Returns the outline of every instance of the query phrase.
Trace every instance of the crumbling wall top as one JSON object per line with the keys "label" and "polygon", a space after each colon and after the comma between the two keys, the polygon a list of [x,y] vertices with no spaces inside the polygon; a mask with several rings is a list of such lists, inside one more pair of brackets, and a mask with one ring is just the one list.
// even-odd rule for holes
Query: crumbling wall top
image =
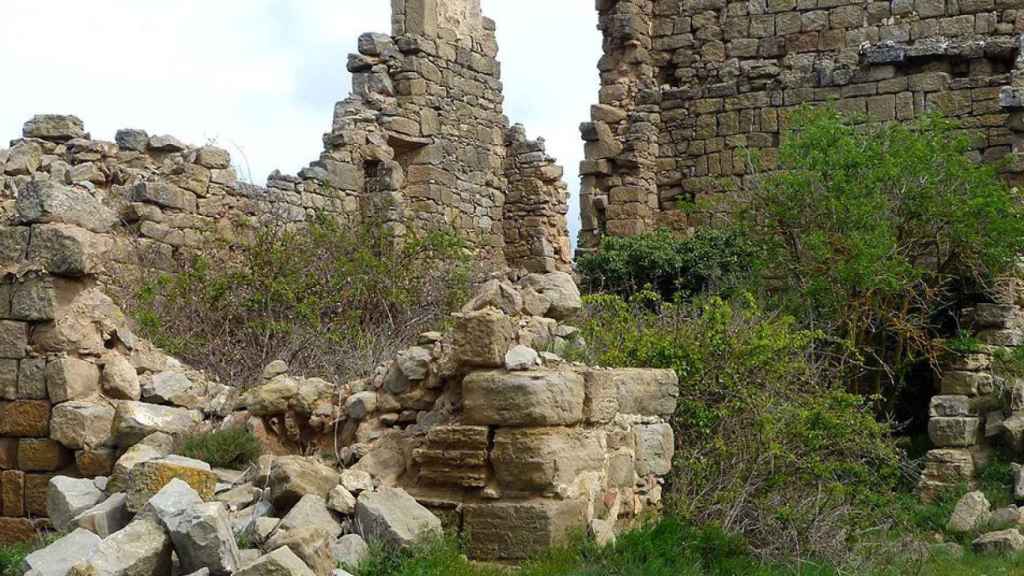
{"label": "crumbling wall top", "polygon": [[451,34],[458,38],[471,38],[486,28],[482,14],[480,0],[392,0],[392,17],[393,35],[398,36],[408,34],[414,34],[429,37],[437,37]]}

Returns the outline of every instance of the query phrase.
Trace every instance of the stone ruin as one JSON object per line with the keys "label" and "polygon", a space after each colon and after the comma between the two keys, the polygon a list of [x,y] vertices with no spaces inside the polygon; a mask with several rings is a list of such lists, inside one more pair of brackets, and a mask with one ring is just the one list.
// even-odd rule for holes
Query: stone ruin
{"label": "stone ruin", "polygon": [[[211,145],[191,147],[169,136],[122,129],[112,143],[93,139],[74,116],[36,116],[0,157],[0,543],[27,540],[49,527],[66,535],[25,562],[28,575],[181,575],[205,568],[211,574],[336,574],[336,566],[365,556],[365,537],[404,547],[425,534],[461,533],[473,559],[515,562],[587,529],[604,542],[661,504],[663,478],[670,470],[676,441],[666,419],[675,411],[678,381],[673,371],[593,368],[565,361],[559,354],[582,343],[571,322],[583,305],[571,274],[563,170],[519,127],[504,118],[493,22],[481,16],[478,0],[393,0],[393,35],[365,34],[348,65],[353,74],[353,95],[337,105],[322,157],[294,176],[272,173],[264,187],[239,182],[228,152]],[[197,252],[245,241],[260,225],[298,225],[321,213],[348,223],[381,224],[397,236],[441,229],[459,232],[493,273],[444,333],[431,333],[362,380],[340,383],[293,375],[282,361],[268,365],[261,380],[242,390],[214,381],[138,337],[112,297],[118,274],[180,271]],[[258,436],[268,453],[246,472],[231,472],[176,454],[187,434],[244,425]],[[239,550],[236,536],[254,547]]]}
{"label": "stone ruin", "polygon": [[862,115],[868,122],[905,121],[935,110],[957,119],[971,137],[976,158],[987,161],[1006,160],[1004,172],[1012,182],[1020,181],[1024,110],[1024,80],[1020,33],[1024,28],[1024,2],[1017,0],[597,0],[605,53],[599,64],[601,78],[600,103],[592,107],[591,120],[581,126],[586,158],[582,165],[580,250],[594,250],[603,235],[628,236],[664,227],[684,230],[702,223],[700,214],[687,214],[677,208],[680,200],[712,199],[751,181],[755,174],[750,158],[758,156],[763,171],[775,168],[780,135],[797,106],[832,103],[840,111]]}

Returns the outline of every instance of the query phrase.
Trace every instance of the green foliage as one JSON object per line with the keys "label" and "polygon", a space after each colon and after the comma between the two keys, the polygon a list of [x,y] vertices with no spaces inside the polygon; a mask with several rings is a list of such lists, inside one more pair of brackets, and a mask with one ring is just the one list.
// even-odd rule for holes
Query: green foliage
{"label": "green foliage", "polygon": [[694,295],[707,291],[719,292],[733,288],[750,274],[753,266],[755,250],[753,245],[742,235],[733,230],[701,228],[691,237],[677,236],[666,230],[632,237],[608,237],[603,240],[599,252],[581,257],[578,262],[578,270],[582,278],[584,289],[591,292],[604,291],[628,296],[648,287],[659,293],[663,299],[671,299],[678,293]]}
{"label": "green foliage", "polygon": [[26,556],[32,552],[36,547],[30,543],[23,543],[0,546],[0,576],[20,576],[22,564]]}
{"label": "green foliage", "polygon": [[1016,347],[1014,348],[1005,348],[997,349],[993,357],[993,371],[1003,378],[1008,379],[1024,378],[1024,347]]}
{"label": "green foliage", "polygon": [[979,352],[982,347],[982,343],[976,338],[969,333],[960,330],[956,337],[950,339],[946,342],[946,346],[950,351],[962,354],[971,354]]}
{"label": "green foliage", "polygon": [[253,433],[244,427],[238,426],[215,431],[195,434],[186,437],[182,443],[181,452],[184,456],[204,461],[214,467],[241,470],[256,460],[262,453],[262,447],[259,441]]}
{"label": "green foliage", "polygon": [[423,332],[437,328],[466,296],[471,264],[461,240],[444,232],[398,239],[373,226],[349,226],[323,216],[303,227],[265,227],[257,229],[253,238],[237,249],[210,250],[178,274],[149,278],[137,288],[131,310],[143,334],[172,353],[230,383],[244,386],[256,381],[264,365],[279,359],[287,361],[294,372],[333,375],[339,379],[358,377]]}
{"label": "green foliage", "polygon": [[898,481],[899,453],[889,437],[888,426],[878,423],[862,399],[830,384],[835,379],[814,362],[813,348],[821,334],[799,329],[792,318],[765,313],[750,297],[727,302],[715,296],[690,303],[664,303],[655,293],[641,292],[628,301],[609,295],[587,297],[587,312],[581,327],[589,348],[578,358],[602,365],[673,368],[680,378],[680,403],[673,422],[678,442],[671,492],[677,512],[698,523],[715,523],[748,536],[757,549],[777,556],[822,545],[841,545],[822,537],[821,510],[843,511],[834,528],[838,539],[851,526],[876,520],[878,494],[890,494]]}
{"label": "green foliage", "polygon": [[858,125],[828,108],[800,110],[785,136],[778,156],[781,170],[762,177],[742,197],[736,210],[740,221],[754,242],[764,248],[767,270],[780,281],[781,292],[789,307],[810,326],[821,328],[850,344],[850,360],[875,373],[872,383],[861,391],[894,397],[885,386],[897,384],[909,366],[931,354],[937,316],[953,304],[963,286],[983,286],[1011,270],[1017,255],[1024,251],[1024,211],[1018,195],[999,178],[996,167],[969,159],[970,139],[951,122],[931,115],[907,124]]}

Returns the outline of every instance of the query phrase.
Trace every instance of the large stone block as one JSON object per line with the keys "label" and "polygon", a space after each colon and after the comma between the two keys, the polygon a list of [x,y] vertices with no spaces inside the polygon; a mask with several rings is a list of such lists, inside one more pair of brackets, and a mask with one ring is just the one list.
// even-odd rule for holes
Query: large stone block
{"label": "large stone block", "polygon": [[472,373],[463,379],[463,404],[464,422],[473,425],[520,426],[568,426],[576,424],[582,420],[585,394],[583,377],[573,371],[535,370],[534,371],[510,373],[497,371]]}
{"label": "large stone block", "polygon": [[0,491],[0,496],[2,496],[2,512],[3,516],[12,517],[21,517],[26,516],[25,497],[25,473],[19,470],[8,470],[0,474],[0,483],[2,483],[2,491]]}
{"label": "large stone block", "polygon": [[0,517],[0,544],[8,544],[28,542],[38,537],[38,533],[36,527],[31,520],[24,518],[20,518]]}
{"label": "large stone block", "polygon": [[961,395],[938,395],[931,398],[929,409],[929,416],[933,418],[940,417],[963,417],[970,416],[973,411],[969,397]]}
{"label": "large stone block", "polygon": [[398,548],[404,548],[440,537],[442,533],[441,521],[402,489],[396,488],[385,488],[378,491],[365,493],[358,499],[356,513],[356,524],[360,526],[364,536]]}
{"label": "large stone block", "polygon": [[67,576],[170,576],[172,569],[172,541],[162,526],[152,519],[145,518],[136,520],[123,529],[104,539],[96,548],[91,558],[74,566]]}
{"label": "large stone block", "polygon": [[285,545],[260,557],[251,563],[244,565],[234,576],[316,576],[314,572],[293,552]]}
{"label": "large stone block", "polygon": [[69,450],[54,440],[42,438],[23,438],[19,440],[18,457],[18,468],[23,471],[36,472],[54,472],[62,470],[73,463],[73,455]]}
{"label": "large stone block", "polygon": [[501,561],[524,560],[565,542],[575,532],[586,528],[586,503],[578,500],[531,500],[523,502],[501,502],[465,504],[464,509],[464,529],[468,536],[467,551],[471,558],[478,560]]}
{"label": "large stone block", "polygon": [[617,413],[645,416],[671,416],[675,411],[679,395],[678,378],[673,370],[636,369],[616,369],[612,370],[586,370],[588,418],[595,422],[608,422]]}
{"label": "large stone block", "polygon": [[133,467],[130,472],[127,491],[129,511],[137,512],[142,510],[146,503],[172,480],[178,479],[188,484],[205,502],[213,499],[218,478],[205,463],[180,457],[168,457],[162,459],[143,462]]}
{"label": "large stone block", "polygon": [[63,115],[46,114],[42,115],[36,115],[23,125],[22,133],[25,138],[35,138],[53,141],[62,142],[87,136],[82,120],[72,115]]}
{"label": "large stone block", "polygon": [[126,401],[119,403],[115,412],[113,428],[114,442],[119,446],[131,446],[153,433],[160,432],[172,435],[181,435],[191,432],[201,420],[201,414],[195,411],[174,407],[153,405],[139,402]]}
{"label": "large stone block", "polygon": [[486,486],[489,475],[488,457],[489,439],[489,431],[488,427],[472,426],[446,426],[430,429],[424,447],[414,450],[413,456],[419,467],[419,481],[424,484],[435,485],[452,485],[481,488]]}
{"label": "large stone block", "polygon": [[270,485],[271,499],[276,509],[282,512],[287,511],[305,496],[311,494],[319,497],[324,500],[328,498],[331,490],[338,485],[340,477],[334,470],[314,460],[296,456],[288,456],[274,459],[270,475]]}
{"label": "large stone block", "polygon": [[24,560],[22,568],[27,570],[26,574],[34,576],[62,576],[67,574],[75,563],[90,557],[101,541],[101,537],[87,530],[77,529],[49,545],[28,555]]}
{"label": "large stone block", "polygon": [[78,358],[66,356],[49,361],[46,368],[46,380],[49,397],[52,402],[59,403],[74,400],[81,400],[89,398],[97,394],[100,389],[100,370],[96,364]]}
{"label": "large stone block", "polygon": [[79,227],[65,224],[46,224],[33,226],[32,234],[27,257],[31,262],[39,264],[47,271],[58,276],[75,277],[97,273],[102,270],[104,258],[112,245],[112,240],[108,237],[95,234]]}
{"label": "large stone block", "polygon": [[639,475],[644,476],[650,474],[662,477],[671,471],[674,452],[674,434],[670,425],[662,423],[663,424],[643,424],[634,426],[634,430],[636,449],[636,470]]}
{"label": "large stone block", "polygon": [[53,278],[49,276],[32,275],[24,278],[12,285],[10,317],[17,320],[32,322],[48,321],[54,319],[57,307],[57,292]]}
{"label": "large stone block", "polygon": [[457,316],[453,334],[453,343],[455,360],[460,367],[495,368],[503,366],[506,353],[514,340],[515,332],[511,319],[495,308],[484,309]]}
{"label": "large stone block", "polygon": [[20,400],[11,402],[0,402],[0,436],[15,437],[49,437],[50,409],[49,401]]}
{"label": "large stone block", "polygon": [[48,488],[47,507],[51,521],[57,530],[62,531],[67,528],[75,517],[103,501],[106,497],[95,485],[92,479],[79,479],[61,476],[51,478]]}
{"label": "large stone block", "polygon": [[50,437],[68,448],[77,450],[98,448],[111,443],[115,409],[104,400],[90,400],[66,402],[53,407],[50,425]]}
{"label": "large stone block", "polygon": [[0,322],[0,358],[15,359],[20,359],[26,356],[28,344],[28,326],[25,322],[20,322],[4,320]]}
{"label": "large stone block", "polygon": [[990,393],[993,389],[993,379],[991,374],[975,372],[947,371],[942,377],[940,386],[942,395],[955,395],[974,396]]}
{"label": "large stone block", "polygon": [[929,436],[933,444],[938,448],[951,447],[970,447],[977,443],[980,427],[980,419],[969,417],[934,417],[929,420],[928,426]]}
{"label": "large stone block", "polygon": [[18,194],[16,205],[16,221],[20,224],[36,224],[63,223],[81,227],[93,232],[102,233],[109,232],[117,219],[115,214],[99,202],[94,196],[83,189],[63,185],[52,180],[33,181],[25,185]]}
{"label": "large stone block", "polygon": [[536,492],[556,492],[559,486],[570,486],[581,472],[603,472],[605,467],[606,442],[602,431],[567,428],[539,428],[513,429],[498,429],[494,436],[494,445],[490,456],[498,483],[506,489]]}
{"label": "large stone block", "polygon": [[55,476],[51,474],[30,474],[24,475],[24,499],[26,512],[30,515],[36,517],[44,517],[48,516],[48,505],[47,503],[50,480]]}

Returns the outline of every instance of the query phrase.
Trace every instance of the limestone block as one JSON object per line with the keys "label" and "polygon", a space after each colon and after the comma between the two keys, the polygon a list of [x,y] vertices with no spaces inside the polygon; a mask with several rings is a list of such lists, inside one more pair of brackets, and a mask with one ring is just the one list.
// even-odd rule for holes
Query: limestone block
{"label": "limestone block", "polygon": [[97,235],[82,228],[65,224],[44,224],[33,226],[31,244],[29,245],[27,257],[29,261],[39,264],[45,270],[55,275],[69,277],[75,277],[102,272],[104,257],[113,244],[108,236]]}
{"label": "limestone block", "polygon": [[357,534],[347,534],[339,539],[331,545],[331,554],[336,563],[340,565],[344,568],[353,569],[357,568],[369,555],[369,547],[363,538]]}
{"label": "limestone block", "polygon": [[567,428],[531,428],[521,429],[503,428],[496,430],[491,458],[497,481],[505,489],[538,492],[553,492],[560,486],[570,485],[581,472],[602,472],[605,466],[606,442],[602,431]]}
{"label": "limestone block", "polygon": [[464,509],[464,529],[469,536],[466,550],[472,559],[484,561],[509,561],[524,560],[565,542],[574,532],[586,529],[586,504],[578,500],[530,500],[522,502],[498,502],[465,504]]}
{"label": "limestone block", "polygon": [[149,519],[136,519],[126,527],[101,541],[91,558],[74,566],[67,576],[170,576],[172,567],[172,544],[169,536],[156,521]]}
{"label": "limestone block", "polygon": [[522,286],[531,288],[550,304],[545,315],[559,321],[572,320],[582,309],[582,301],[579,290],[570,274],[563,272],[552,272],[544,274],[530,274],[521,282]]}
{"label": "limestone block", "polygon": [[90,398],[99,392],[100,372],[99,368],[96,364],[74,357],[66,356],[49,361],[46,368],[46,378],[48,394],[52,402],[57,403]]}
{"label": "limestone block", "polygon": [[142,396],[145,402],[170,405],[192,409],[200,408],[205,401],[204,392],[199,384],[193,382],[185,375],[179,372],[166,371],[155,374],[150,378],[144,381],[142,385]]}
{"label": "limestone block", "polygon": [[332,489],[329,495],[328,504],[329,509],[343,515],[350,515],[354,513],[356,504],[356,498],[347,490],[343,486],[339,485]]}
{"label": "limestone block", "polygon": [[476,372],[467,376],[463,381],[464,421],[471,425],[521,426],[567,426],[579,423],[583,419],[584,389],[584,379],[572,371],[534,370],[525,372],[508,373],[504,372]]}
{"label": "limestone block", "polygon": [[115,412],[113,407],[101,400],[84,400],[61,403],[53,408],[50,426],[50,437],[71,449],[89,449],[101,447],[110,444]]}
{"label": "limestone block", "polygon": [[46,359],[42,358],[31,358],[29,359],[24,359],[18,362],[17,390],[17,398],[31,400],[46,400],[48,397],[45,380]]}
{"label": "limestone block", "polygon": [[[342,532],[342,528],[340,524],[328,508],[326,499],[316,494],[307,494],[301,498],[281,520],[280,529],[287,530],[292,530],[308,526],[316,526],[324,530],[332,540],[338,538]],[[339,486],[335,486],[332,491],[337,488]]]}
{"label": "limestone block", "polygon": [[363,535],[370,538],[398,548],[404,548],[442,535],[442,527],[439,519],[402,489],[398,488],[384,488],[378,491],[363,493],[358,499],[356,513],[356,522],[361,527]]}
{"label": "limestone block", "polygon": [[109,536],[127,526],[132,516],[127,507],[127,496],[123,493],[116,493],[98,504],[80,513],[72,519],[72,524],[80,529],[84,529],[102,538]]}
{"label": "limestone block", "polygon": [[0,399],[7,400],[15,400],[19,399],[18,390],[19,361],[14,359],[0,359]]}
{"label": "limestone block", "polygon": [[668,474],[671,470],[674,453],[674,435],[670,425],[662,423],[663,424],[635,425],[634,431],[636,446],[636,469],[638,474],[642,476],[650,474],[661,476]]}
{"label": "limestone block", "polygon": [[288,530],[277,530],[266,543],[263,548],[273,550],[284,547],[292,551],[298,557],[316,574],[321,575],[329,574],[337,566],[331,555],[330,545],[333,540],[322,527],[314,525],[309,525]]}
{"label": "limestone block", "polygon": [[197,491],[184,480],[176,478],[170,481],[147,501],[140,516],[150,518],[158,522],[165,527],[174,522],[177,517],[189,508],[201,505],[204,501]]}
{"label": "limestone block", "polygon": [[101,541],[101,537],[89,531],[79,528],[49,545],[26,556],[21,568],[33,576],[65,576],[76,563],[89,558]]}
{"label": "limestone block", "polygon": [[197,202],[195,194],[177,186],[173,185],[166,181],[156,180],[137,184],[133,189],[132,200],[139,202],[144,202],[154,204],[158,206],[182,211],[188,213],[196,212]]}
{"label": "limestone block", "polygon": [[495,308],[487,308],[482,310],[456,316],[456,324],[453,331],[453,344],[455,360],[459,366],[483,368],[495,368],[503,366],[506,353],[513,342],[515,334],[511,319]]}
{"label": "limestone block", "polygon": [[104,496],[91,479],[78,479],[60,476],[51,479],[48,486],[47,505],[51,522],[58,531],[62,531],[71,525],[73,519],[82,513],[104,500]]}
{"label": "limestone block", "polygon": [[110,351],[102,357],[102,365],[101,384],[103,392],[106,396],[113,399],[138,401],[141,397],[142,392],[137,370],[125,356],[115,351]]}
{"label": "limestone block", "polygon": [[118,446],[129,446],[134,444],[151,434],[158,432],[174,435],[188,434],[202,418],[200,413],[182,408],[155,405],[138,402],[125,401],[118,404],[115,412],[113,428],[114,440]]}
{"label": "limestone block", "polygon": [[188,484],[205,502],[213,499],[218,477],[202,462],[185,458],[171,456],[159,459],[142,462],[130,470],[127,490],[129,511],[137,512],[143,509],[149,500],[174,479],[178,479]]}
{"label": "limestone block", "polygon": [[24,496],[24,504],[25,510],[30,516],[39,517],[46,517],[48,514],[48,502],[49,482],[54,476],[50,474],[30,474],[24,474],[23,480]]}
{"label": "limestone block", "polygon": [[931,398],[929,409],[929,416],[933,418],[942,417],[964,417],[972,415],[972,409],[969,397],[961,395],[938,395]]}
{"label": "limestone block", "polygon": [[239,552],[224,504],[217,502],[211,502],[188,507],[175,516],[168,526],[170,536],[184,572],[188,573],[205,568],[214,576],[229,576],[240,566]]}
{"label": "limestone block", "polygon": [[115,142],[121,149],[126,150],[144,153],[147,149],[149,144],[149,136],[144,130],[130,129],[121,129],[116,132],[115,137]]}
{"label": "limestone block", "polygon": [[274,377],[267,383],[249,390],[243,397],[243,402],[253,416],[273,416],[285,413],[298,394],[299,384],[297,380],[285,374],[281,374]]}
{"label": "limestone block", "polygon": [[972,531],[988,522],[990,515],[990,504],[982,492],[969,492],[961,498],[956,505],[947,526],[949,531],[962,533]]}
{"label": "limestone block", "polygon": [[37,528],[32,521],[27,518],[20,518],[0,517],[0,542],[8,542],[12,543],[25,542],[29,542],[38,537]]}
{"label": "limestone block", "polygon": [[283,546],[270,553],[263,555],[253,562],[243,566],[240,570],[236,572],[234,576],[316,576],[314,572],[293,552],[287,547]]}
{"label": "limestone block", "polygon": [[289,510],[305,496],[310,494],[315,495],[324,500],[329,496],[330,492],[339,482],[339,476],[334,470],[315,460],[298,456],[286,456],[275,459],[270,474],[270,481],[271,500],[277,510],[283,512]]}
{"label": "limestone block", "polygon": [[928,424],[929,436],[933,444],[937,447],[970,447],[977,443],[980,423],[979,418],[967,417],[936,417],[930,419]]}
{"label": "limestone block", "polygon": [[993,387],[993,382],[992,375],[987,373],[966,372],[956,371],[947,371],[942,377],[940,386],[942,395],[953,395],[976,396],[980,394],[986,394],[991,392]]}
{"label": "limestone block", "polygon": [[169,135],[152,135],[149,140],[149,148],[156,151],[165,152],[177,152],[184,151],[187,147],[176,138]]}
{"label": "limestone block", "polygon": [[60,223],[77,226],[96,233],[108,233],[117,221],[116,215],[88,192],[78,187],[66,186],[52,180],[32,181],[22,188],[18,195],[15,207],[17,224],[35,224]]}

